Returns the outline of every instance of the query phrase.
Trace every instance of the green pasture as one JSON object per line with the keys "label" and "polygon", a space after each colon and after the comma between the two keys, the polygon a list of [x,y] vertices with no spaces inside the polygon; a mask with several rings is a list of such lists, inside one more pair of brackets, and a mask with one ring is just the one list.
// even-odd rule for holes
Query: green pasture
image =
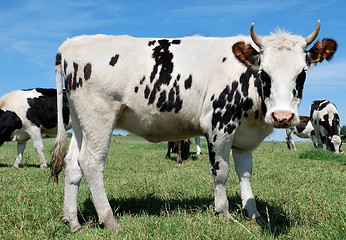
{"label": "green pasture", "polygon": [[[83,227],[82,233],[71,234],[68,226],[62,222],[63,193],[63,172],[58,185],[49,179],[49,169],[41,171],[37,154],[29,141],[24,155],[23,166],[19,169],[11,169],[17,151],[15,143],[6,143],[0,149],[0,239],[346,239],[346,171],[346,156],[337,155],[324,151],[318,151],[314,149],[311,142],[296,142],[297,151],[288,151],[285,142],[264,142],[254,153],[254,161],[252,187],[262,219],[258,221],[249,221],[242,212],[239,185],[232,161],[227,187],[231,215],[236,220],[228,222],[213,213],[213,188],[212,177],[209,171],[209,163],[205,139],[201,139],[202,155],[196,157],[194,140],[191,147],[192,157],[180,165],[175,162],[176,155],[172,153],[172,159],[166,159],[167,142],[154,144],[133,136],[114,136],[111,142],[105,170],[105,187],[113,210],[118,222],[122,226],[122,230],[117,232],[104,229],[99,224],[90,194],[84,182],[81,184],[78,201],[79,211],[78,215]],[[45,138],[44,143],[45,158],[50,162],[50,151],[54,138]]]}

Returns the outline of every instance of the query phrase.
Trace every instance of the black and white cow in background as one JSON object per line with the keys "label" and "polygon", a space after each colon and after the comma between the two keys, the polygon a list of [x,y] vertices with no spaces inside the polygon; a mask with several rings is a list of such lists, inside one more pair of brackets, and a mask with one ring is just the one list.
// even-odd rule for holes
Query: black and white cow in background
{"label": "black and white cow in background", "polygon": [[288,149],[291,150],[291,144],[293,148],[296,152],[296,149],[294,141],[294,134],[299,137],[302,138],[309,138],[313,141],[314,145],[316,141],[315,138],[315,133],[314,129],[310,120],[310,117],[306,116],[299,116],[300,120],[299,124],[293,127],[286,129],[286,141]]}
{"label": "black and white cow in background", "polygon": [[[56,56],[56,72],[58,92],[58,135],[53,149],[54,153],[51,164],[52,175],[57,180],[58,174],[66,163],[63,219],[68,222],[73,232],[81,227],[77,217],[77,198],[79,186],[83,176],[92,196],[99,220],[107,228],[120,228],[114,217],[105,191],[103,179],[104,167],[113,128],[126,130],[153,142],[167,141],[205,135],[208,144],[211,172],[214,180],[215,198],[215,210],[222,213],[227,219],[231,219],[225,186],[229,171],[229,158],[231,149],[240,184],[242,205],[250,219],[260,217],[250,183],[252,171],[252,152],[274,128],[288,128],[299,123],[298,106],[301,100],[307,70],[318,63],[331,58],[336,50],[336,42],[328,38],[316,43],[310,50],[306,49],[317,37],[320,27],[319,21],[316,28],[307,38],[280,31],[269,36],[259,37],[251,26],[251,37],[243,36],[220,38],[210,38],[198,36],[175,39],[134,38],[129,36],[85,35],[66,40],[60,47]],[[61,108],[63,83],[64,76],[69,101],[74,135],[72,137],[68,153],[65,158],[67,139],[62,124]]]}
{"label": "black and white cow in background", "polygon": [[[47,166],[43,151],[43,147],[41,133],[52,134],[56,134],[57,130],[57,104],[56,89],[49,89],[35,88],[37,89],[22,90],[18,90],[7,94],[0,99],[0,146],[7,141],[16,141],[18,153],[13,168],[18,168],[22,162],[23,154],[26,146],[26,142],[31,138],[33,142],[34,147],[39,155],[41,168],[46,168]],[[65,91],[64,93],[64,124],[67,129],[71,128],[67,99]]]}
{"label": "black and white cow in background", "polygon": [[325,144],[327,150],[337,153],[343,153],[341,148],[342,142],[342,138],[340,135],[340,120],[339,115],[337,109],[335,105],[329,101],[325,99],[321,100],[316,100],[312,102],[310,112],[310,118],[316,134],[316,142],[315,146],[318,148],[323,148],[323,144]]}

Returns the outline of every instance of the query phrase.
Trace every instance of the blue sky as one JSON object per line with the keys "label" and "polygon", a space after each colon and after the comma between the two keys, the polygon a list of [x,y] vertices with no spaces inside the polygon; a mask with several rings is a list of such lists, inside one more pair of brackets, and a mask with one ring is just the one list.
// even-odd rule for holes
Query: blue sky
{"label": "blue sky", "polygon": [[[264,0],[260,1],[202,0],[183,1],[179,0],[171,1],[134,1],[124,0],[120,1],[56,0],[5,0],[0,2],[0,70],[1,80],[0,96],[17,89],[24,89],[38,87],[56,88],[54,66],[56,52],[61,43],[66,39],[77,35],[102,33],[116,35],[125,34],[137,37],[181,37],[197,34],[216,37],[233,36],[241,34],[248,35],[251,22],[255,23],[256,33],[260,35],[268,35],[278,27],[292,33],[305,36],[311,33],[315,27],[318,19],[321,19],[321,29],[318,39],[333,38],[338,42],[338,49],[332,61],[323,63],[310,70],[307,76],[303,98],[300,108],[300,115],[309,115],[310,104],[313,100],[325,98],[335,103],[339,111],[342,126],[346,124],[346,1],[340,0],[319,1],[315,0],[288,0],[284,1]],[[284,140],[284,130],[278,130],[267,139],[272,140]]]}

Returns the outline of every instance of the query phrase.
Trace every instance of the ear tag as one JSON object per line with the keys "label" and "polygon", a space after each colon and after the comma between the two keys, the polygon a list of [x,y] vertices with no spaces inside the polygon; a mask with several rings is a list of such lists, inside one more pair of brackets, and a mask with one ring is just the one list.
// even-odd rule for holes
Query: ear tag
{"label": "ear tag", "polygon": [[317,59],[311,60],[311,63],[314,63],[320,61],[321,55],[322,54],[319,54]]}

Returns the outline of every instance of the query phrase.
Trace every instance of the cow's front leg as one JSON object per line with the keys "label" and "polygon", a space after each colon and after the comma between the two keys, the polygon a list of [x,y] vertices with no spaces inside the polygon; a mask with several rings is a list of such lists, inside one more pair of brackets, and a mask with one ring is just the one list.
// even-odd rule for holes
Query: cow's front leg
{"label": "cow's front leg", "polygon": [[215,212],[220,212],[222,211],[225,218],[230,220],[231,218],[229,211],[229,205],[226,192],[225,185],[228,177],[229,171],[229,161],[231,142],[231,136],[228,136],[229,139],[225,139],[224,140],[225,136],[219,137],[216,135],[212,136],[214,137],[210,137],[206,136],[208,142],[208,146],[210,163],[210,169],[213,177],[214,183]]}
{"label": "cow's front leg", "polygon": [[237,173],[240,185],[242,204],[243,209],[245,209],[247,214],[250,219],[254,219],[261,216],[257,210],[255,199],[253,195],[250,182],[252,173],[252,152],[240,152],[236,150],[233,150],[232,153],[234,161],[235,167],[235,169]]}

